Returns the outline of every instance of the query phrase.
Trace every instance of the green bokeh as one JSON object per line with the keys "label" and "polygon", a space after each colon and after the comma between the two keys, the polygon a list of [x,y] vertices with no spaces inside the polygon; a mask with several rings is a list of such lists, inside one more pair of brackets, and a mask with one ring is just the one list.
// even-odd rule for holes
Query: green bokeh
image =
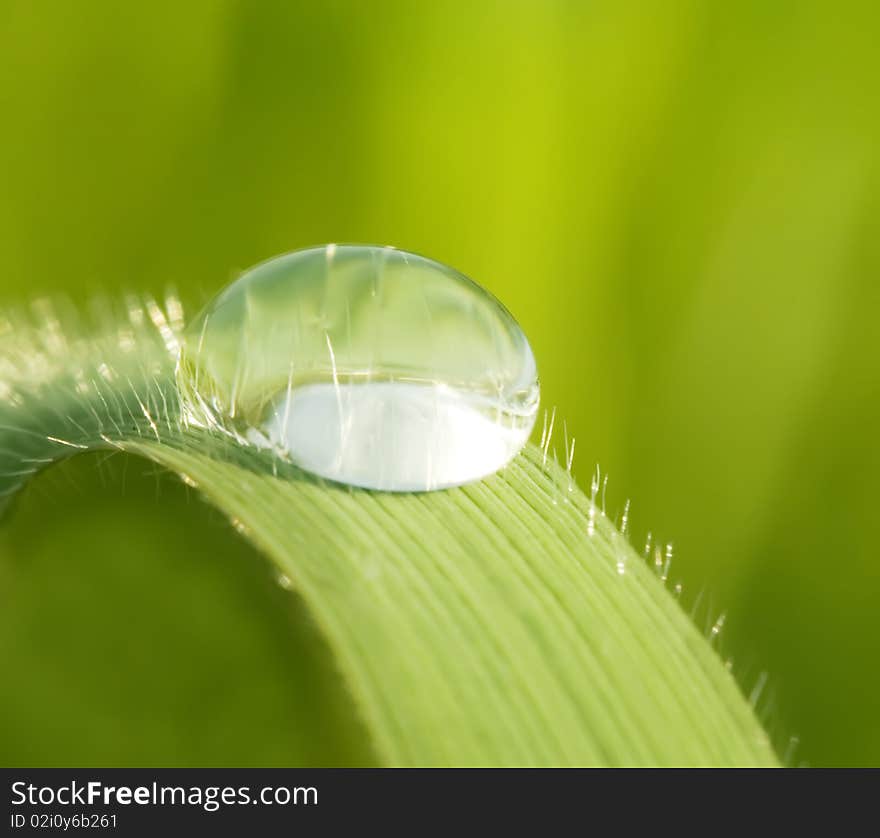
{"label": "green bokeh", "polygon": [[[610,476],[609,512],[631,497],[635,540],[649,530],[675,544],[674,580],[682,580],[702,622],[727,612],[722,644],[748,692],[768,672],[761,703],[780,742],[800,737],[794,760],[817,764],[880,764],[880,571],[877,522],[880,499],[880,357],[875,326],[880,300],[880,116],[877,104],[879,10],[869,2],[660,2],[218,2],[128,4],[7,2],[0,14],[0,243],[0,304],[63,292],[78,300],[100,291],[178,289],[190,311],[246,266],[282,251],[332,241],[390,243],[449,263],[488,286],[514,312],[531,338],[541,371],[545,406],[555,405],[577,442],[576,469],[584,481],[598,462]],[[0,583],[0,762],[273,763],[368,761],[357,727],[330,723],[351,714],[304,618],[241,541],[173,483],[129,477],[124,494],[117,468],[99,483],[94,459],[38,483],[1,535]]]}

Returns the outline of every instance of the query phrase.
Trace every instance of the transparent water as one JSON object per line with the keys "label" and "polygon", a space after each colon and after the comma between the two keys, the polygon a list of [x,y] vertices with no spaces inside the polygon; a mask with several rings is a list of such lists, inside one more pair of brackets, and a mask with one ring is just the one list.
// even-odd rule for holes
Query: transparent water
{"label": "transparent water", "polygon": [[218,294],[187,327],[178,365],[178,379],[189,423],[228,429],[252,444],[269,447],[308,471],[332,480],[368,488],[395,491],[425,491],[465,484],[496,472],[519,452],[530,434],[538,408],[539,390],[535,361],[527,339],[509,312],[487,291],[455,270],[429,259],[387,247],[330,245],[286,254],[255,266]]}

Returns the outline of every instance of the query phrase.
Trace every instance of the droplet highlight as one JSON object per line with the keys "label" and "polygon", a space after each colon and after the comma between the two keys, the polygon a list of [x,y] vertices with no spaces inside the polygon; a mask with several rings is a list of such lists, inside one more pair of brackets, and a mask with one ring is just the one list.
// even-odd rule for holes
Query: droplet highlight
{"label": "droplet highlight", "polygon": [[523,331],[503,305],[487,291],[457,271],[430,259],[388,247],[330,245],[286,254],[255,266],[218,294],[188,326],[183,335],[178,364],[178,383],[188,424],[227,431],[243,442],[271,449],[306,470],[330,480],[366,488],[393,491],[427,491],[461,485],[488,476],[506,465],[523,447],[535,422],[540,397],[535,359]]}

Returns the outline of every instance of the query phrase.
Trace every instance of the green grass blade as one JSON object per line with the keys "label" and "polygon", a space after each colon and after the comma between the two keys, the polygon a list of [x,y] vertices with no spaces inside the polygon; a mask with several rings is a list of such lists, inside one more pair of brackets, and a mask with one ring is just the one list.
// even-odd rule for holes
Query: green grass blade
{"label": "green grass blade", "polygon": [[[706,638],[700,634],[659,579],[593,502],[572,484],[567,473],[532,445],[502,473],[468,487],[430,494],[390,495],[328,484],[218,433],[186,431],[179,424],[173,386],[173,331],[160,343],[148,322],[166,326],[169,319],[148,305],[149,318],[132,316],[134,340],[111,329],[102,338],[52,344],[46,333],[19,329],[6,339],[5,388],[0,420],[0,490],[11,496],[31,471],[78,450],[112,446],[149,459],[185,476],[270,558],[299,591],[325,638],[385,765],[775,765],[777,758],[746,700]],[[25,344],[42,352],[43,364],[23,350],[8,350]]]}

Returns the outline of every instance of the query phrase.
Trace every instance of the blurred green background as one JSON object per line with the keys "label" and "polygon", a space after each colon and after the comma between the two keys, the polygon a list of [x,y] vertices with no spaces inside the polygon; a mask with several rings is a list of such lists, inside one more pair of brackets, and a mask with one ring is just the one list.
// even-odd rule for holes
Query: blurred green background
{"label": "blurred green background", "polygon": [[[340,2],[36,3],[8,0],[0,8],[0,305],[64,291],[78,301],[95,293],[177,287],[190,311],[242,269],[278,252],[327,241],[388,243],[455,265],[494,291],[522,322],[538,357],[546,407],[555,405],[577,442],[576,470],[585,484],[597,461],[610,476],[609,513],[631,498],[635,542],[649,530],[675,545],[673,572],[701,624],[727,613],[722,643],[747,694],[766,679],[759,706],[783,751],[792,735],[801,739],[791,761],[813,764],[880,764],[880,506],[880,353],[876,334],[880,295],[880,11],[875,3],[763,2]],[[318,638],[295,599],[275,585],[264,562],[191,492],[139,462],[90,456],[41,477],[0,531],[0,764],[327,764],[371,761],[369,750]]]}

